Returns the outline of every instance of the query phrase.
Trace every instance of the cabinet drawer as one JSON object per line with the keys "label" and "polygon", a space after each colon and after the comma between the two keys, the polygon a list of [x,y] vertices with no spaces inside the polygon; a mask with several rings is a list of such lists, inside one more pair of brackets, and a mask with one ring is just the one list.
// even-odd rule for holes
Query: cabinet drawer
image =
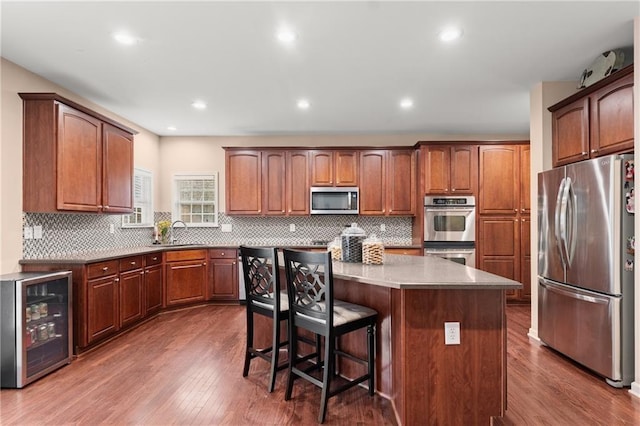
{"label": "cabinet drawer", "polygon": [[142,268],[143,264],[143,256],[132,256],[120,259],[119,264],[120,272],[124,272],[128,271]]}
{"label": "cabinet drawer", "polygon": [[177,250],[175,251],[169,251],[165,252],[165,258],[167,262],[179,261],[186,260],[192,260],[205,259],[207,254],[207,250]]}
{"label": "cabinet drawer", "polygon": [[219,248],[215,249],[210,249],[209,252],[209,257],[212,258],[226,258],[233,259],[237,258],[238,255],[236,250],[234,249],[230,249]]}
{"label": "cabinet drawer", "polygon": [[118,266],[119,262],[118,260],[113,260],[91,264],[87,265],[87,274],[89,280],[96,278],[104,277],[112,275],[117,274],[119,270]]}
{"label": "cabinet drawer", "polygon": [[162,262],[162,254],[160,253],[154,253],[152,254],[148,254],[144,256],[144,265],[147,266],[151,266],[159,264],[163,263]]}

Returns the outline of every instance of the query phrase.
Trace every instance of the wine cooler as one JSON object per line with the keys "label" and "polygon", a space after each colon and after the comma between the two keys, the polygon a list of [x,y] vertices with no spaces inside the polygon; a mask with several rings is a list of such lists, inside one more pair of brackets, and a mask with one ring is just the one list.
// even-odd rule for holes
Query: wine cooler
{"label": "wine cooler", "polygon": [[60,367],[70,363],[72,358],[72,282],[70,270],[60,272],[25,272],[0,276],[0,349],[1,361],[0,382],[2,388],[21,388]]}

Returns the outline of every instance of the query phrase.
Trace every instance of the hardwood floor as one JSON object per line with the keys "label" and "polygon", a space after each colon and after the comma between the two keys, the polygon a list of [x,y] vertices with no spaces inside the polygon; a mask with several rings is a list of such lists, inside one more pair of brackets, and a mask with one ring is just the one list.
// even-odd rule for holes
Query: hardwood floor
{"label": "hardwood floor", "polygon": [[[166,313],[102,347],[84,355],[65,367],[21,390],[3,389],[0,393],[0,425],[63,424],[216,424],[232,425],[255,424],[316,424],[320,394],[318,389],[302,381],[296,382],[292,401],[283,401],[286,371],[279,373],[275,392],[267,393],[268,365],[261,360],[253,361],[248,378],[241,376],[244,345],[244,308],[240,306],[207,306],[193,309]],[[631,396],[626,389],[613,389],[603,381],[550,349],[530,343],[526,335],[530,325],[529,306],[509,306],[507,310],[508,322],[508,409],[502,425],[625,425],[640,424],[640,400]],[[369,397],[364,389],[356,388],[330,399],[326,424],[373,425],[393,425],[395,421],[390,403],[379,396]]]}

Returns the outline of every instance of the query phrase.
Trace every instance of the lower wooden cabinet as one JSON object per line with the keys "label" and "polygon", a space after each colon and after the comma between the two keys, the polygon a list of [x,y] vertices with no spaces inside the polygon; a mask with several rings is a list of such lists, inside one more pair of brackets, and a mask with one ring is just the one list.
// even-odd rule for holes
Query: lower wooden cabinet
{"label": "lower wooden cabinet", "polygon": [[210,267],[210,273],[208,299],[218,301],[237,301],[239,297],[238,262],[238,254],[236,249],[209,249]]}
{"label": "lower wooden cabinet", "polygon": [[162,256],[159,252],[153,254],[145,255],[144,284],[145,304],[144,315],[148,316],[157,312],[163,308],[163,290],[162,267]]}
{"label": "lower wooden cabinet", "polygon": [[165,277],[166,299],[165,306],[169,307],[172,306],[188,304],[205,300],[205,292],[207,277],[207,250],[180,250],[165,252]]}
{"label": "lower wooden cabinet", "polygon": [[107,337],[119,330],[118,303],[118,281],[119,279],[117,275],[112,275],[108,277],[91,280],[87,281],[87,315],[86,322],[87,334],[86,343],[90,344]]}
{"label": "lower wooden cabinet", "polygon": [[143,302],[144,282],[144,276],[142,256],[122,258],[119,262],[120,275],[119,280],[119,326],[122,328],[134,323],[142,319],[144,312]]}

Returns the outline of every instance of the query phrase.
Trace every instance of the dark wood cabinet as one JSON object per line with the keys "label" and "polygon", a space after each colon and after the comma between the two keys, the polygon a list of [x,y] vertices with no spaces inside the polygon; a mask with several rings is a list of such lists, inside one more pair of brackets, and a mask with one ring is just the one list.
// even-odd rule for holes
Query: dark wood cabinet
{"label": "dark wood cabinet", "polygon": [[358,152],[354,150],[312,150],[308,152],[311,169],[311,175],[310,186],[358,186],[359,170],[358,160],[359,160]]}
{"label": "dark wood cabinet", "polygon": [[508,301],[522,303],[529,302],[531,285],[530,270],[530,155],[530,148],[528,144],[509,144],[507,145],[488,145],[479,147],[479,165],[480,169],[478,205],[477,260],[478,268],[523,283],[523,290],[507,290]]}
{"label": "dark wood cabinet", "polygon": [[410,216],[415,214],[416,202],[416,155],[415,150],[399,149],[365,150],[360,152],[360,169],[362,175],[360,179],[360,215]]}
{"label": "dark wood cabinet", "polygon": [[307,216],[310,212],[310,205],[309,194],[310,183],[309,156],[307,151],[303,150],[286,152],[286,206],[288,215]]}
{"label": "dark wood cabinet", "polygon": [[207,276],[207,250],[178,250],[165,252],[165,266],[166,306],[172,306],[188,304],[205,300],[205,292]]}
{"label": "dark wood cabinet", "polygon": [[633,66],[629,66],[585,89],[557,103],[549,108],[552,113],[552,157],[554,167],[601,156],[633,150],[634,140],[633,96]]}
{"label": "dark wood cabinet", "polygon": [[278,151],[262,151],[262,178],[263,182],[262,195],[263,193],[262,212],[265,215],[276,215],[280,216],[285,215],[286,211],[286,151],[276,150]]}
{"label": "dark wood cabinet", "polygon": [[254,150],[226,150],[225,155],[226,191],[225,190],[226,213],[230,215],[260,215],[262,211],[262,152]]}
{"label": "dark wood cabinet", "polygon": [[210,260],[209,299],[219,301],[238,301],[239,297],[238,260],[238,254],[236,249],[209,249],[209,256]]}
{"label": "dark wood cabinet", "polygon": [[162,262],[162,254],[158,253],[148,254],[144,256],[144,292],[145,306],[144,315],[148,316],[157,312],[163,307],[163,295]]}
{"label": "dark wood cabinet", "polygon": [[120,329],[119,308],[119,269],[118,260],[95,263],[87,265],[86,270],[86,317],[84,322],[86,325],[86,335],[80,336],[80,346],[86,346],[116,333]]}
{"label": "dark wood cabinet", "polygon": [[144,312],[143,298],[144,286],[144,281],[143,260],[142,256],[134,256],[120,259],[119,264],[120,275],[119,284],[119,299],[120,327],[125,327],[142,319]]}
{"label": "dark wood cabinet", "polygon": [[421,149],[423,160],[423,165],[425,184],[424,193],[429,194],[475,194],[477,185],[478,146],[474,145],[454,144],[423,145]]}
{"label": "dark wood cabinet", "polygon": [[133,176],[133,136],[136,132],[82,106],[52,93],[19,93],[23,100],[23,212],[49,212],[66,211],[120,213],[131,213],[133,206],[132,190]]}

